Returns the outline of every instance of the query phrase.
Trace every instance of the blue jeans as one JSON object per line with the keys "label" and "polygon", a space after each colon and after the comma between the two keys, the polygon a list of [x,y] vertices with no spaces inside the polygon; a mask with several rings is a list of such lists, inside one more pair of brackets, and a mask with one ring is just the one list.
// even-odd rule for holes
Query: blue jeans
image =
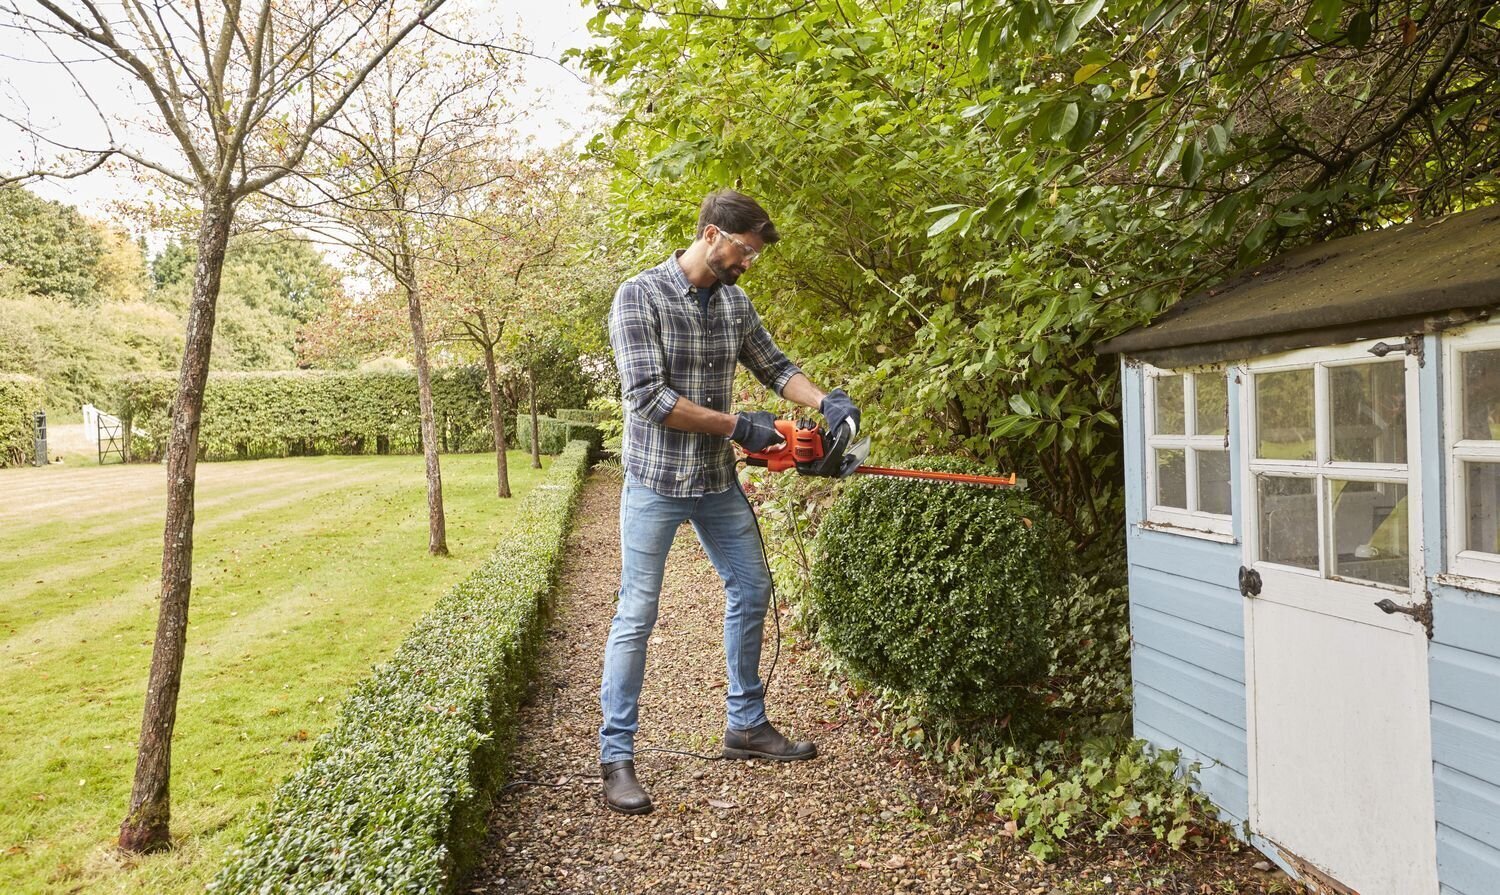
{"label": "blue jeans", "polygon": [[765,722],[764,689],[758,670],[765,616],[771,595],[771,582],[753,512],[739,485],[697,498],[667,497],[628,477],[622,495],[620,516],[622,565],[619,598],[606,646],[600,695],[603,723],[600,729],[600,760],[604,763],[632,758],[634,737],[638,727],[638,703],[645,670],[647,642],[657,618],[659,597],[668,553],[681,522],[690,521],[725,586],[726,600],[723,636],[728,676],[727,703],[728,726],[743,731]]}

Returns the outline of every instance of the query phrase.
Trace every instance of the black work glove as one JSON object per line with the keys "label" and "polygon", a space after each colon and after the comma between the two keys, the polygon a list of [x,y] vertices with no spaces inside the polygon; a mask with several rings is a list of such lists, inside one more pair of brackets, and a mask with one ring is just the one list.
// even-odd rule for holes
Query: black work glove
{"label": "black work glove", "polygon": [[821,403],[819,409],[827,421],[829,434],[837,432],[842,428],[846,420],[852,420],[857,434],[860,425],[861,413],[844,390],[839,388],[827,394]]}
{"label": "black work glove", "polygon": [[735,428],[731,436],[732,440],[743,446],[747,452],[758,453],[785,442],[784,438],[775,426],[776,417],[768,411],[759,411],[745,412],[738,412]]}

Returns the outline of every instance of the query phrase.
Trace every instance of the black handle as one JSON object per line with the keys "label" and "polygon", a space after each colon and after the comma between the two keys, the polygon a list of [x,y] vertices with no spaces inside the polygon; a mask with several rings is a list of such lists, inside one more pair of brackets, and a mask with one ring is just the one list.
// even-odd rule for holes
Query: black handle
{"label": "black handle", "polygon": [[1433,618],[1432,605],[1430,601],[1414,606],[1405,606],[1387,598],[1377,601],[1374,605],[1386,614],[1402,614],[1407,615],[1423,625],[1430,640],[1433,635]]}
{"label": "black handle", "polygon": [[1258,571],[1241,565],[1238,575],[1239,589],[1242,596],[1247,598],[1260,595],[1262,587],[1262,579]]}

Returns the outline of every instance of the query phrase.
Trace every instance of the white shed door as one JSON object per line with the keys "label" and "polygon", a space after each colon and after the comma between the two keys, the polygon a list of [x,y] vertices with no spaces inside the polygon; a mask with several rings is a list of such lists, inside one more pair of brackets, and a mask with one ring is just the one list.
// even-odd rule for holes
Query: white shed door
{"label": "white shed door", "polygon": [[1417,364],[1397,348],[1382,359],[1370,353],[1371,343],[1290,354],[1245,367],[1242,473],[1245,559],[1242,584],[1246,599],[1250,820],[1252,831],[1269,840],[1321,890],[1366,895],[1437,895],[1426,627],[1401,611],[1425,603],[1421,558]]}

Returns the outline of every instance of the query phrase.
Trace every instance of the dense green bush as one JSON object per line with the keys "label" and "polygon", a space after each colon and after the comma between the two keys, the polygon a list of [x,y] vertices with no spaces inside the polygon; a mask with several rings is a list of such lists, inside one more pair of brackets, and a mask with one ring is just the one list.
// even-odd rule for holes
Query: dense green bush
{"label": "dense green bush", "polygon": [[556,419],[566,422],[572,422],[596,425],[607,418],[607,412],[600,410],[577,408],[559,408],[551,415]]}
{"label": "dense green bush", "polygon": [[[539,416],[537,420],[541,454],[559,454],[566,445],[575,440],[587,441],[593,451],[598,451],[603,445],[603,432],[598,426],[582,422],[573,422],[548,416]],[[515,422],[517,431],[516,445],[522,452],[531,452],[531,419],[529,414],[516,414]]]}
{"label": "dense green bush", "polygon": [[[213,460],[335,453],[415,452],[421,449],[416,374],[407,372],[297,372],[211,373],[205,395],[200,442],[200,458]],[[489,410],[482,369],[465,366],[433,372],[433,400],[444,451],[492,449]],[[110,409],[142,434],[133,436],[130,453],[136,458],[159,459],[170,435],[170,409],[177,383],[173,374],[138,374],[112,379]]]}
{"label": "dense green bush", "polygon": [[0,375],[0,467],[25,465],[35,460],[35,431],[33,417],[35,411],[43,409],[43,385],[39,380],[23,375]]}
{"label": "dense green bush", "polygon": [[320,738],[303,767],[279,788],[267,813],[257,821],[210,886],[217,893],[451,892],[472,866],[484,834],[489,797],[503,775],[514,740],[514,716],[541,634],[546,601],[560,568],[566,534],[588,462],[588,446],[575,442],[556,460],[545,481],[527,496],[510,535],[485,564],[450,591],[416,625],[389,662],[379,667],[347,697],[334,728]]}
{"label": "dense green bush", "polygon": [[[819,526],[812,578],[812,598],[822,639],[858,673],[879,684],[924,697],[935,708],[958,718],[998,721],[1032,705],[1031,692],[1047,673],[1050,653],[1049,622],[1067,582],[1067,564],[1058,525],[1031,500],[1017,491],[868,478],[852,481]],[[961,460],[925,463],[926,468],[968,469]]]}

